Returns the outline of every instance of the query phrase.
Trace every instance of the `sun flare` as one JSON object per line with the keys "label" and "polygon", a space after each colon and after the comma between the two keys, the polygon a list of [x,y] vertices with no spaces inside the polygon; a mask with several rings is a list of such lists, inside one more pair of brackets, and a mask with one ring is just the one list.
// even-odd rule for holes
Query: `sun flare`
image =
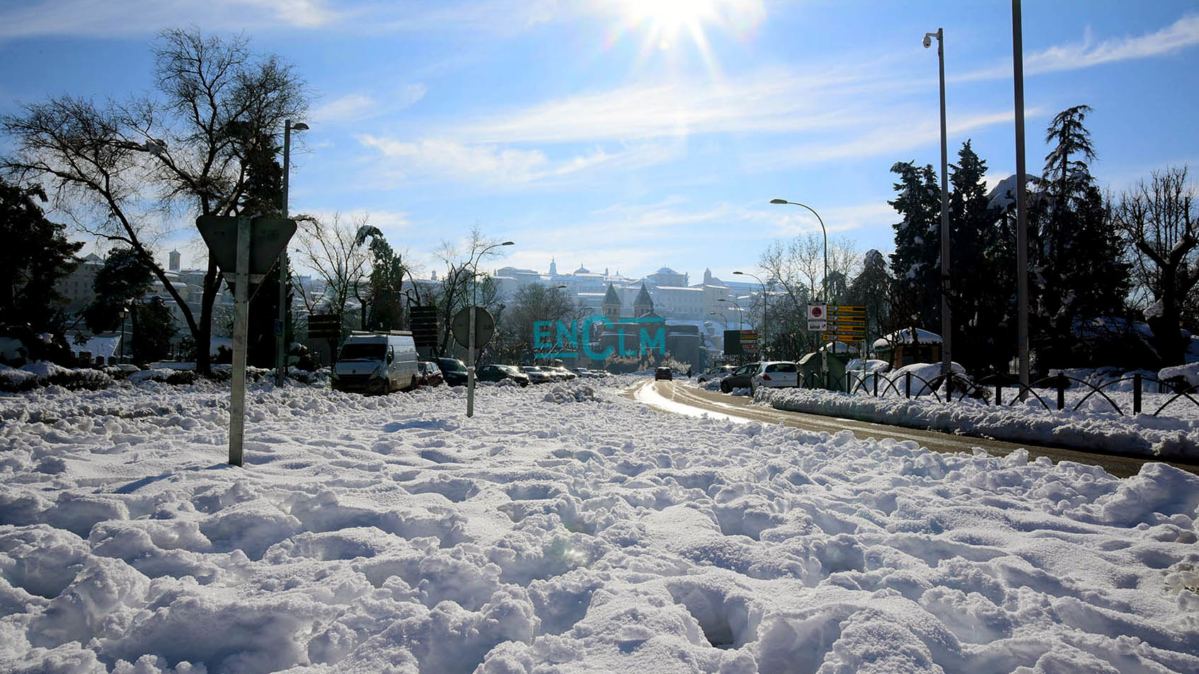
{"label": "sun flare", "polygon": [[759,23],[764,14],[763,0],[609,0],[618,10],[623,25],[621,33],[636,32],[644,34],[644,49],[668,50],[679,46],[682,38],[689,38],[708,62],[712,57],[705,28],[712,27],[742,38]]}

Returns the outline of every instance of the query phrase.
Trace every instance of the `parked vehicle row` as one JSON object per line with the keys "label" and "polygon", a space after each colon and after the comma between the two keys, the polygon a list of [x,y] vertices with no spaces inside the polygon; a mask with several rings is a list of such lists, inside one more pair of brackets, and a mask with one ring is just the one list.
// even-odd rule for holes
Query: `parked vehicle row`
{"label": "parked vehicle row", "polygon": [[[436,386],[444,383],[450,386],[466,386],[468,378],[467,366],[460,360],[447,357],[425,360],[419,359],[410,332],[354,332],[342,346],[337,363],[332,369],[331,382],[334,390],[352,392],[386,394],[398,390],[411,390],[419,386]],[[572,371],[560,366],[545,365],[517,366],[501,364],[488,364],[477,368],[476,375],[479,382],[498,382],[510,380],[522,387],[531,384],[567,381],[583,377],[590,378],[608,376],[606,372],[576,368]]]}

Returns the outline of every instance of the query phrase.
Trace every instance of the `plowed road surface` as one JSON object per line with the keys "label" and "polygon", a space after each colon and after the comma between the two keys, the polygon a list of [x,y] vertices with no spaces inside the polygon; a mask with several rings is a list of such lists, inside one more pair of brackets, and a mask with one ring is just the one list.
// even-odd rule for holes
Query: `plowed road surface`
{"label": "plowed road surface", "polygon": [[[892,438],[898,441],[911,440],[928,449],[939,452],[970,452],[978,446],[993,455],[1002,456],[1020,448],[1027,449],[1031,460],[1043,455],[1056,462],[1065,460],[1101,466],[1110,474],[1121,478],[1137,474],[1143,464],[1154,460],[1137,456],[1113,455],[999,441],[987,438],[952,435],[940,432],[877,424],[846,419],[788,411],[750,404],[753,399],[742,396],[733,396],[668,381],[648,381],[627,392],[627,396],[666,412],[698,416],[705,413],[715,417],[726,416],[732,419],[777,423],[812,431],[834,433],[849,429],[857,438]],[[1175,467],[1199,474],[1199,466],[1169,462]]]}

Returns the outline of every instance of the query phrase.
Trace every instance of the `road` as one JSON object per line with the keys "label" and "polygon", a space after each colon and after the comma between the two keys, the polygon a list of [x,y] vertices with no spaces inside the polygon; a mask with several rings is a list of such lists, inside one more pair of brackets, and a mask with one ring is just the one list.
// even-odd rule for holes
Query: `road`
{"label": "road", "polygon": [[[750,404],[753,399],[743,396],[732,396],[668,381],[650,381],[633,388],[626,395],[667,412],[687,412],[682,406],[717,415],[726,415],[770,423],[777,423],[812,431],[834,433],[849,429],[858,438],[912,440],[931,450],[939,452],[970,452],[978,446],[993,455],[1004,456],[1017,449],[1027,449],[1031,460],[1044,455],[1055,462],[1063,460],[1101,466],[1111,475],[1125,477],[1137,474],[1143,464],[1154,461],[1145,457],[1092,453],[1074,450],[999,441],[987,438],[952,435],[935,431],[906,428],[782,410]],[[1199,466],[1167,462],[1180,469],[1199,474]],[[652,392],[667,402],[655,404],[655,395],[641,395],[643,387],[652,387]]]}

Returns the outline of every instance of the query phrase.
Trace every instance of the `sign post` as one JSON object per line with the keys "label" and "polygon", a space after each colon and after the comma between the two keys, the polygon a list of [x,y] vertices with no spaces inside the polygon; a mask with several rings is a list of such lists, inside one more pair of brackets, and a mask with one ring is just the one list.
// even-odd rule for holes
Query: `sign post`
{"label": "sign post", "polygon": [[270,270],[296,230],[295,221],[277,217],[221,216],[205,215],[197,218],[196,225],[209,249],[209,253],[231,283],[234,294],[233,355],[231,384],[228,464],[243,466],[243,449],[245,414],[245,394],[248,329],[248,306],[251,293],[250,283],[260,282],[265,274]]}
{"label": "sign post", "polygon": [[228,463],[237,466],[243,466],[243,452],[245,401],[245,386],[248,332],[249,264],[251,227],[250,219],[246,217],[238,217],[237,225],[236,264],[234,278],[235,309],[232,340],[233,346],[230,415],[229,456]]}
{"label": "sign post", "polygon": [[473,417],[473,410],[475,379],[474,375],[475,367],[475,355],[476,349],[480,349],[488,344],[494,333],[495,322],[492,316],[484,309],[477,307],[470,307],[460,310],[454,317],[451,326],[456,341],[468,349],[467,417]]}

